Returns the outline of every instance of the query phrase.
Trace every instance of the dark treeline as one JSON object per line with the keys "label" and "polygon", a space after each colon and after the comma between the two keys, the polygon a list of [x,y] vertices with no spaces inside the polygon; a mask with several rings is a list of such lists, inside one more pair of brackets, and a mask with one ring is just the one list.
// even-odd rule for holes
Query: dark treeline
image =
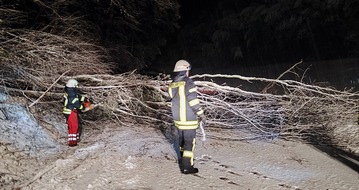
{"label": "dark treeline", "polygon": [[0,28],[22,28],[26,30],[39,30],[62,36],[73,36],[93,41],[110,50],[112,61],[118,63],[119,70],[123,70],[136,68],[140,69],[150,65],[160,65],[173,64],[178,58],[184,58],[201,67],[209,66],[211,67],[260,65],[277,63],[296,62],[300,60],[313,61],[359,57],[359,0],[224,0],[145,0],[141,1],[131,0],[0,0]]}
{"label": "dark treeline", "polygon": [[27,0],[0,0],[0,28],[5,28],[8,30],[0,30],[0,42],[7,38],[1,37],[7,35],[9,28],[47,32],[55,35],[85,39],[82,41],[89,41],[105,48],[110,52],[112,60],[106,60],[106,62],[115,62],[118,66],[118,71],[123,71],[136,68],[138,69],[150,64],[160,52],[159,48],[165,46],[167,37],[172,34],[179,28],[178,24],[179,14],[179,5],[177,1],[165,0],[148,0],[144,1],[130,0]]}
{"label": "dark treeline", "polygon": [[[200,0],[182,0],[181,17],[180,23],[182,27],[177,36],[173,39],[173,44],[167,48],[171,56],[175,55],[174,51],[181,52],[180,56],[186,57],[202,67],[209,65],[213,67],[252,65],[259,65],[289,62],[293,63],[303,59],[307,61],[314,61],[334,59],[340,59],[359,56],[359,1],[355,0],[239,0],[214,1]],[[165,61],[171,61],[168,57]]]}

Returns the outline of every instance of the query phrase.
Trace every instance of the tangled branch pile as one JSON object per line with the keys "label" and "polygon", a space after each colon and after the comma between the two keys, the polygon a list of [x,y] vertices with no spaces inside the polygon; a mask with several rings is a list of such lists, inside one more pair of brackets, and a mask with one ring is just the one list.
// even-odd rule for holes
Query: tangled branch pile
{"label": "tangled branch pile", "polygon": [[[3,27],[0,33],[0,61],[2,69],[0,70],[1,78],[1,84],[7,91],[11,91],[17,95],[23,95],[32,101],[32,98],[41,95],[41,92],[46,90],[55,80],[59,75],[98,74],[110,73],[114,69],[114,65],[111,60],[108,50],[98,45],[86,35],[84,33],[89,24],[77,17],[69,16],[61,16],[52,8],[47,6],[40,1],[38,1],[40,7],[51,10],[55,13],[51,23],[44,26],[36,26],[42,28],[36,30],[23,28],[29,20],[27,12],[13,6],[1,6],[0,11],[1,24]],[[49,93],[56,92],[62,92],[63,87],[54,85]],[[13,26],[20,26],[18,28]]]}
{"label": "tangled branch pile", "polygon": [[[265,78],[247,77],[236,75],[212,75],[205,74],[192,76],[198,87],[201,103],[205,106],[206,114],[209,118],[207,129],[210,131],[226,129],[239,131],[243,131],[243,137],[231,136],[231,140],[238,140],[258,138],[273,138],[278,137],[290,139],[302,139],[312,142],[319,142],[346,148],[358,153],[358,139],[359,133],[356,124],[359,96],[359,92],[339,91],[332,88],[306,84],[292,80],[269,79]],[[47,75],[39,76],[43,84],[38,92],[27,90],[15,80],[8,80],[3,89],[11,94],[20,91],[28,97],[37,98],[44,94],[42,101],[52,103],[55,99],[60,110],[63,85],[70,77],[78,80],[84,92],[95,100],[96,107],[87,118],[88,122],[102,123],[106,120],[117,122],[121,127],[136,124],[142,124],[148,126],[169,128],[171,124],[171,114],[168,106],[169,98],[166,91],[169,81],[165,76],[154,79],[130,72],[118,75],[104,74],[95,74],[64,76],[59,81],[54,83],[55,78]],[[233,78],[243,81],[257,82],[273,84],[271,88],[281,88],[281,94],[248,92],[235,87],[219,85],[212,82],[197,80],[204,77],[212,77]],[[27,81],[34,86],[39,86],[37,82]],[[60,76],[56,72],[51,76]],[[44,104],[34,104],[39,107]],[[217,136],[211,138],[222,138]],[[44,95],[45,90],[49,91]]]}
{"label": "tangled branch pile", "polygon": [[7,49],[0,49],[2,66],[3,67],[2,74],[3,83],[4,83],[8,86],[15,86],[27,89],[42,90],[46,85],[43,77],[52,78],[67,71],[72,75],[82,73],[88,74],[101,73],[110,73],[111,63],[104,64],[103,61],[106,57],[106,50],[93,44],[43,32],[35,31],[16,31],[8,31],[5,35],[1,36],[3,39],[2,46]]}
{"label": "tangled branch pile", "polygon": [[[359,94],[350,92],[336,90],[331,88],[305,84],[294,80],[278,80],[271,79],[250,77],[221,75],[204,75],[193,76],[197,78],[201,77],[213,77],[236,78],[241,81],[262,82],[276,84],[272,87],[281,88],[282,94],[258,93],[244,91],[240,89],[227,86],[222,86],[209,82],[197,82],[201,87],[216,93],[210,95],[202,93],[201,95],[207,107],[207,114],[212,118],[211,123],[216,126],[221,126],[233,129],[245,129],[258,136],[263,137],[273,137],[280,136],[283,138],[299,138],[307,140],[311,142],[319,142],[346,147],[348,142],[358,137],[359,132],[356,128]],[[345,140],[343,138],[346,134],[352,136]],[[346,132],[342,129],[347,127],[351,128]],[[359,142],[354,140],[357,147]],[[344,134],[337,134],[340,130]]]}

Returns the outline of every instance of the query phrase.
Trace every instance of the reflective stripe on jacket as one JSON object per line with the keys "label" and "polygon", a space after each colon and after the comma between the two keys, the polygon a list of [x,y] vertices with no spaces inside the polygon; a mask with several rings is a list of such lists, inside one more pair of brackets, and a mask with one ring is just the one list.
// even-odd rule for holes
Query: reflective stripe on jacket
{"label": "reflective stripe on jacket", "polygon": [[195,129],[198,127],[198,123],[197,116],[203,114],[203,111],[199,103],[199,99],[197,97],[197,91],[195,86],[192,80],[186,76],[181,75],[176,77],[173,82],[169,86],[169,94],[172,99],[171,103],[172,109],[172,114],[174,121],[176,127],[180,129]]}
{"label": "reflective stripe on jacket", "polygon": [[85,97],[80,95],[75,88],[70,88],[66,87],[65,89],[64,100],[63,114],[71,114],[71,111],[75,109],[79,110],[83,110],[84,108],[84,106],[82,104],[83,101],[84,103]]}

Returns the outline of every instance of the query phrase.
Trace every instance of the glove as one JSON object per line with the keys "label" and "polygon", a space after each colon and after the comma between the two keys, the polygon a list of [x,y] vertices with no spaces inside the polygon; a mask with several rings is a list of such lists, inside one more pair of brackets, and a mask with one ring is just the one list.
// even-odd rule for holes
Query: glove
{"label": "glove", "polygon": [[203,121],[201,122],[206,123],[206,116],[204,114],[200,114],[202,115],[199,115],[199,121]]}

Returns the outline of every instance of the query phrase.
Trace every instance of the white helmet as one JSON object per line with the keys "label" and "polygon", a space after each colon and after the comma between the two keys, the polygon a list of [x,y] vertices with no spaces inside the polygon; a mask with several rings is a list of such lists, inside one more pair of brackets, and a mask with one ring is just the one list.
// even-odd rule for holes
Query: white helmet
{"label": "white helmet", "polygon": [[191,66],[188,61],[184,60],[180,60],[176,62],[173,72],[177,72],[191,70]]}
{"label": "white helmet", "polygon": [[74,79],[70,79],[70,81],[69,79],[66,85],[66,87],[71,87],[69,88],[74,87],[78,87],[78,81]]}

